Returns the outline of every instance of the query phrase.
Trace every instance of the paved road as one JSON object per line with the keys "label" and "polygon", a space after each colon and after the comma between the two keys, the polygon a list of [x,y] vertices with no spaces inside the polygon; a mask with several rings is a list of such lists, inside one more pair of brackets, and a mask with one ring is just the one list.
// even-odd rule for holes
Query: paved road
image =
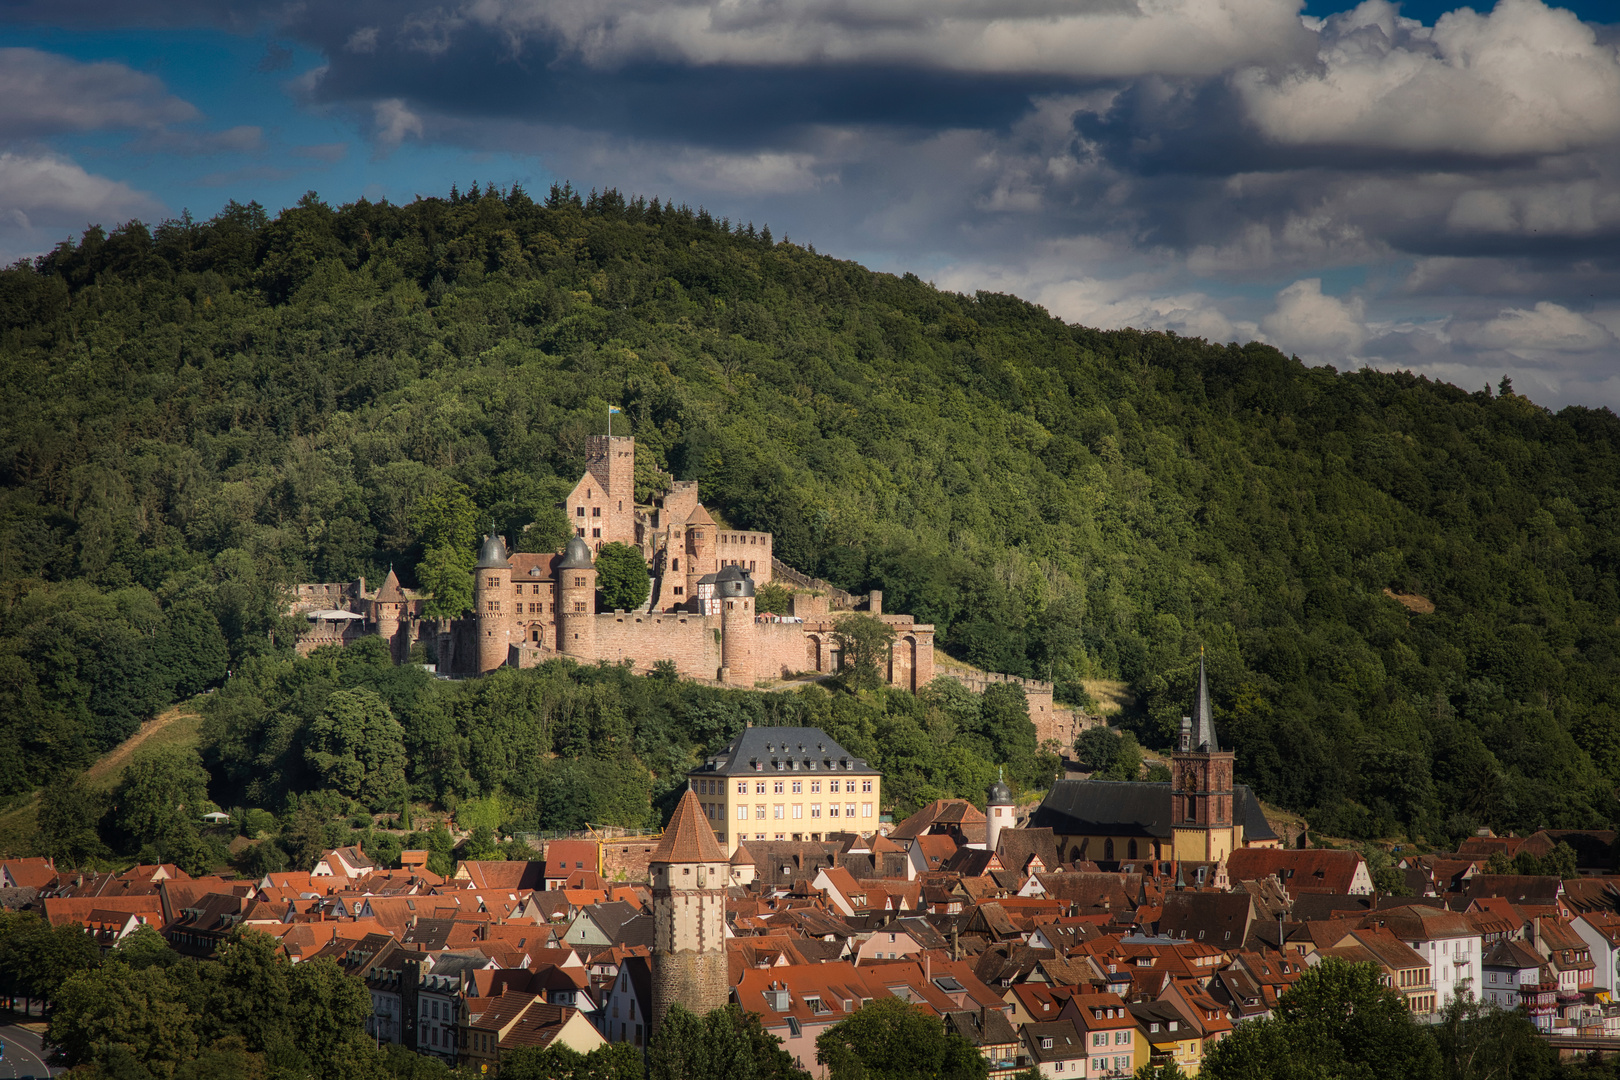
{"label": "paved road", "polygon": [[44,1060],[40,1037],[23,1028],[8,1024],[0,1024],[0,1037],[5,1043],[4,1057],[0,1061],[0,1080],[22,1080],[26,1078],[44,1078],[57,1075],[64,1070],[50,1068]]}

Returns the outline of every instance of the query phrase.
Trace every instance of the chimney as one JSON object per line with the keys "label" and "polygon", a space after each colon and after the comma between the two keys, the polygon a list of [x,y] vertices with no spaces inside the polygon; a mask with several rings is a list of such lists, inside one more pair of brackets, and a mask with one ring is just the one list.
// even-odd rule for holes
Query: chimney
{"label": "chimney", "polygon": [[926,981],[932,983],[931,968],[931,952],[925,949],[924,958],[923,972]]}
{"label": "chimney", "polygon": [[953,926],[951,932],[950,945],[951,943],[951,956],[953,961],[960,961],[961,957],[959,939],[959,927]]}

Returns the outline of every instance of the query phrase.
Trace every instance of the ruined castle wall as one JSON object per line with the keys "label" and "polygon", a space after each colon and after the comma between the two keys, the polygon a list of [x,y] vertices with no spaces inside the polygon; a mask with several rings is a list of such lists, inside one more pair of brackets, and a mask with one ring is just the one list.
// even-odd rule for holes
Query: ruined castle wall
{"label": "ruined castle wall", "polygon": [[673,660],[681,676],[713,680],[721,666],[720,617],[672,613],[627,612],[595,615],[596,642],[594,658],[614,663],[632,660],[637,670],[650,671],[655,663],[662,660]]}
{"label": "ruined castle wall", "polygon": [[1064,751],[1071,749],[1082,725],[1075,711],[1055,705],[1053,683],[997,673],[966,673],[954,671],[946,671],[941,673],[962,683],[972,692],[982,694],[991,686],[1002,683],[1020,683],[1024,688],[1031,721],[1035,725],[1038,746],[1050,740],[1057,742]]}

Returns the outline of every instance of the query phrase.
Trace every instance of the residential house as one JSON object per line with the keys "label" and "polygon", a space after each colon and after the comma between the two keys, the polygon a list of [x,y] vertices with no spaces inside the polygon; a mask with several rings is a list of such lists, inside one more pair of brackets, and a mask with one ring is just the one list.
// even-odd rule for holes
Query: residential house
{"label": "residential house", "polygon": [[1027,1023],[1021,1030],[1024,1053],[1030,1066],[1034,1067],[1042,1077],[1060,1080],[1110,1075],[1089,1070],[1090,1054],[1087,1048],[1085,1036],[1070,1019]]}

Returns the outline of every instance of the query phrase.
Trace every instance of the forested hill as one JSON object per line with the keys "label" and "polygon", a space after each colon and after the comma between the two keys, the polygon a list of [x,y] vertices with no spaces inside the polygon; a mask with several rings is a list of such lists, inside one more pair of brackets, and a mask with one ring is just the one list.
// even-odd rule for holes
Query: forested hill
{"label": "forested hill", "polygon": [[511,533],[543,514],[582,471],[584,441],[616,403],[644,461],[702,484],[703,498],[734,526],[772,530],[781,559],[853,590],[884,588],[888,607],[937,624],[946,650],[991,670],[1056,677],[1122,676],[1140,693],[1142,741],[1163,746],[1187,704],[1200,645],[1207,649],[1221,735],[1237,749],[1240,778],[1326,829],[1358,836],[1403,829],[1437,844],[1487,822],[1498,829],[1607,823],[1620,817],[1620,594],[1620,421],[1609,411],[1543,409],[1506,389],[1469,392],[1405,375],[1310,369],[1264,345],[1224,346],[1162,334],[1072,328],[1010,295],[943,293],[914,277],[879,274],[688,208],[557,190],[547,201],[479,188],[444,199],[331,207],[311,196],[275,218],[234,203],[215,219],[99,231],[0,275],[1,465],[0,786],[18,792],[118,741],[155,708],[221,680],[226,662],[289,646],[276,601],[284,583],[412,574],[423,553],[421,498],[464,491],[487,527]]}

